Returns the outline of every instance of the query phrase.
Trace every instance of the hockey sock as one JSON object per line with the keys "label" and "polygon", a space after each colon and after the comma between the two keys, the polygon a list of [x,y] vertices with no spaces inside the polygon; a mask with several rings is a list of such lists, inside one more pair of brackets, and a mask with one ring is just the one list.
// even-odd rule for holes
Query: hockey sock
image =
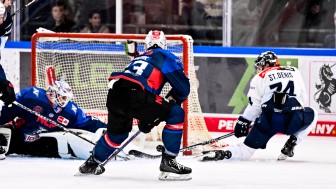
{"label": "hockey sock", "polygon": [[173,130],[165,128],[164,128],[162,132],[162,139],[164,144],[167,151],[174,154],[176,157],[179,152],[180,147],[181,143],[182,133],[183,130]]}
{"label": "hockey sock", "polygon": [[103,162],[113,153],[128,136],[128,132],[127,134],[115,134],[105,133],[98,141],[93,151],[93,155],[98,161]]}

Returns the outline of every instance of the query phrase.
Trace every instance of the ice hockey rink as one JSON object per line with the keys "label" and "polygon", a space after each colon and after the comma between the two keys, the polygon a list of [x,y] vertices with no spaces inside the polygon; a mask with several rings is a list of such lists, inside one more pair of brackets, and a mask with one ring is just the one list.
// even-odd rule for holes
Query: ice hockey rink
{"label": "ice hockey rink", "polygon": [[[160,159],[137,159],[129,161],[112,161],[107,164],[105,173],[98,176],[74,176],[80,166],[85,160],[69,160],[25,157],[19,156],[9,156],[6,160],[0,161],[0,188],[68,189],[72,189],[123,188],[151,189],[150,188],[160,189],[193,188],[191,189],[206,188],[213,189],[217,188],[224,189],[315,189],[334,189],[336,186],[336,137],[308,137],[300,144],[296,148],[294,157],[284,161],[278,161],[276,160],[281,148],[287,139],[288,136],[278,135],[271,139],[266,150],[258,150],[250,161],[239,161],[199,162],[196,157],[184,156],[178,157],[178,162],[190,167],[193,169],[192,180],[188,181],[158,181]],[[231,144],[240,140],[232,137],[221,141]]]}

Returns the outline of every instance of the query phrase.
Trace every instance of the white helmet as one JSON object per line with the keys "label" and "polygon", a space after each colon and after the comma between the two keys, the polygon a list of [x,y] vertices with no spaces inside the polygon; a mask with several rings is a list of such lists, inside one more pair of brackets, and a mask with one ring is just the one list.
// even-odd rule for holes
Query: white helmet
{"label": "white helmet", "polygon": [[3,15],[5,13],[6,9],[3,3],[1,1],[0,4],[0,15]]}
{"label": "white helmet", "polygon": [[47,96],[50,101],[54,106],[54,109],[59,107],[64,108],[73,97],[73,95],[72,90],[68,83],[64,82],[66,81],[57,80],[56,82],[55,80],[55,84],[50,85],[47,90],[46,92]]}
{"label": "white helmet", "polygon": [[163,49],[167,49],[166,38],[163,31],[153,30],[153,31],[151,30],[148,34],[145,39],[145,48],[146,50],[154,45],[156,45],[162,48]]}

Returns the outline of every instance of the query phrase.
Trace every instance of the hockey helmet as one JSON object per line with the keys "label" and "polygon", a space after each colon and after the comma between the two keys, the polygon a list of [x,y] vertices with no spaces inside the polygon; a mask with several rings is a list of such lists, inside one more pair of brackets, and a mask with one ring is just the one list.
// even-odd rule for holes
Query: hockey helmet
{"label": "hockey helmet", "polygon": [[55,83],[49,86],[46,92],[47,96],[49,100],[54,106],[54,108],[59,107],[64,108],[73,97],[72,89],[71,88],[67,82],[60,80],[56,80]]}
{"label": "hockey helmet", "polygon": [[263,70],[267,67],[265,66],[268,65],[268,67],[279,66],[277,55],[274,52],[270,51],[265,51],[267,52],[262,52],[257,58],[254,65],[256,70],[262,71]]}
{"label": "hockey helmet", "polygon": [[145,48],[146,50],[151,47],[155,45],[156,45],[162,48],[163,49],[167,49],[166,38],[163,31],[153,30],[151,30],[147,35],[145,39]]}

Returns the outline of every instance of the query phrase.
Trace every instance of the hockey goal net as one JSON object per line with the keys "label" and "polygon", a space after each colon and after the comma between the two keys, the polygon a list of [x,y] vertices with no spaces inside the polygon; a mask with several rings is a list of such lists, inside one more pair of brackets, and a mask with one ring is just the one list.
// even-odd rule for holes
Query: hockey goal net
{"label": "hockey goal net", "polygon": [[[89,115],[93,115],[105,122],[107,121],[106,99],[108,90],[108,78],[111,72],[123,70],[130,62],[130,57],[126,55],[124,45],[127,40],[132,40],[138,42],[138,50],[140,53],[144,51],[144,43],[145,35],[137,34],[93,34],[71,33],[35,33],[32,38],[32,85],[38,87],[45,88],[50,84],[51,77],[67,81],[72,88],[74,95],[73,101]],[[186,114],[186,118],[181,147],[185,147],[211,139],[203,117],[199,101],[197,89],[197,83],[193,61],[193,41],[190,36],[182,35],[166,35],[168,49],[182,60],[184,64],[184,70],[190,80],[191,86],[191,92],[188,98],[182,105]],[[160,142],[161,137],[162,123],[158,128],[156,133],[151,132],[150,136],[147,136],[146,140],[154,140]],[[201,150],[205,150],[211,148],[211,146],[199,146],[202,148],[197,148],[185,153],[185,155],[196,154]],[[161,96],[165,96],[171,87],[167,84],[162,91]]]}

